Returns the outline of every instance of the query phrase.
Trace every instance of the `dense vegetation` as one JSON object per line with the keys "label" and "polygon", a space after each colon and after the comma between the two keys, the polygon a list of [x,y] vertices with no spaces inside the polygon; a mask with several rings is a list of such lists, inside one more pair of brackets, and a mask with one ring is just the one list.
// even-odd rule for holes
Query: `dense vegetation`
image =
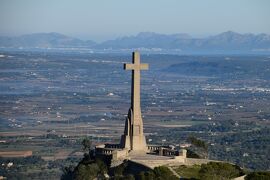
{"label": "dense vegetation", "polygon": [[238,177],[244,175],[244,171],[238,166],[227,163],[217,162],[210,162],[206,164],[202,164],[200,167],[199,165],[187,166],[183,165],[176,168],[176,172],[179,173],[180,176],[184,178],[189,178],[206,180],[219,179],[230,179]]}
{"label": "dense vegetation", "polygon": [[[71,166],[78,163],[79,160],[76,158],[70,158],[63,160],[47,161],[43,160],[40,156],[29,156],[31,157],[13,158],[4,158],[0,157],[0,164],[1,162],[0,171],[0,175],[6,177],[7,179],[14,180],[38,179],[41,180],[54,179],[60,177],[62,173],[61,169],[62,169],[66,166]],[[13,165],[9,167],[8,168],[8,163],[13,163]]]}
{"label": "dense vegetation", "polygon": [[251,172],[253,173],[249,173],[245,178],[245,180],[269,180],[270,178],[270,172]]}
{"label": "dense vegetation", "polygon": [[173,174],[167,167],[161,166],[159,167],[155,167],[153,171],[141,172],[138,176],[137,175],[138,179],[143,180],[152,180],[156,179],[163,180],[175,180],[179,179],[175,176]]}
{"label": "dense vegetation", "polygon": [[104,161],[97,160],[93,161],[89,161],[86,156],[79,164],[75,169],[72,176],[74,180],[84,180],[93,179],[97,177],[104,179],[106,177],[104,176],[107,172],[107,166],[102,162]]}
{"label": "dense vegetation", "polygon": [[[38,156],[30,156],[32,157],[20,158],[0,158],[1,165],[0,168],[0,174],[8,179],[13,180],[35,179],[39,178],[40,179],[46,179],[49,177],[55,177],[59,172],[52,170],[45,170],[46,164],[46,162]],[[13,165],[9,167],[8,167],[7,163],[13,163]],[[42,168],[43,172],[41,170]]]}
{"label": "dense vegetation", "polygon": [[192,143],[192,144],[196,146],[204,149],[207,150],[207,144],[203,141],[199,139],[195,138],[197,137],[191,136],[188,138],[188,141]]}
{"label": "dense vegetation", "polygon": [[[152,180],[156,179],[163,180],[171,180],[178,179],[169,168],[164,166],[156,167],[152,170],[145,167],[144,169],[140,169],[139,165],[134,165],[131,161],[126,161],[120,165],[113,168],[108,168],[105,162],[98,159],[92,159],[88,156],[85,157],[78,165],[74,170],[67,168],[65,172],[62,177],[63,180],[72,180],[70,179],[79,180],[83,180],[99,178],[101,179],[105,179],[107,178],[115,180],[131,180],[135,179],[140,180]],[[200,179],[204,180],[221,179],[230,179],[238,177],[244,175],[244,171],[238,166],[232,164],[219,162],[210,162],[206,164],[189,166],[182,165],[178,167],[174,167],[175,171],[183,178],[190,179]],[[268,173],[258,173],[252,174],[252,173],[247,176],[250,180],[251,179],[256,176],[257,177],[267,177]]]}
{"label": "dense vegetation", "polygon": [[[197,158],[202,157],[208,157],[209,159],[213,159],[230,162],[234,163],[242,167],[247,168],[253,170],[270,170],[270,157],[266,155],[269,153],[270,145],[270,128],[261,126],[259,124],[251,121],[246,121],[226,120],[228,121],[216,122],[213,126],[213,123],[196,125],[189,127],[169,129],[163,129],[158,131],[158,135],[151,135],[150,138],[155,142],[159,142],[163,139],[166,139],[168,144],[174,144],[187,142],[191,142],[190,137],[198,139],[196,140],[192,140],[193,143],[188,152],[188,157],[193,157]],[[203,148],[204,144],[199,141],[204,141],[205,144],[207,144],[207,150]],[[196,156],[195,154],[199,155],[201,156]]]}
{"label": "dense vegetation", "polygon": [[210,162],[206,164],[202,164],[199,173],[201,179],[230,179],[238,177],[244,175],[244,173],[239,166],[233,165],[228,163]]}
{"label": "dense vegetation", "polygon": [[[121,164],[115,167],[110,167],[110,159],[105,156],[101,159],[97,158],[93,155],[93,150],[91,150],[91,141],[86,138],[82,140],[82,145],[84,149],[90,149],[89,153],[85,153],[84,157],[78,164],[75,168],[69,167],[64,169],[62,177],[62,180],[83,180],[99,178],[100,179],[104,179],[108,178],[118,180],[131,180],[135,179],[140,180],[152,180],[156,179],[165,180],[171,180],[178,179],[169,168],[164,166],[156,167],[153,170],[141,165],[132,162],[127,160]],[[230,179],[244,175],[244,171],[238,166],[232,164],[220,162],[210,162],[200,166],[196,165],[192,166],[180,166],[175,169],[178,174],[182,177],[187,178],[191,178],[207,180],[214,179]],[[189,137],[189,141],[201,148],[208,148],[205,142],[194,137]]]}
{"label": "dense vegetation", "polygon": [[133,166],[131,162],[127,161],[116,167],[112,168],[109,169],[104,162],[98,159],[94,159],[90,160],[89,157],[85,157],[78,165],[73,171],[71,168],[66,168],[63,175],[62,176],[62,180],[89,180],[97,178],[101,179],[105,179],[108,178],[114,180],[136,180],[134,179],[143,180],[152,180],[156,179],[165,180],[169,179],[170,180],[176,180],[179,179],[175,176],[173,174],[167,167],[162,167],[164,166],[154,168],[154,170],[146,169],[146,168],[142,171],[138,172],[136,167]]}
{"label": "dense vegetation", "polygon": [[82,139],[82,145],[84,150],[90,150],[84,154],[84,157],[78,164],[75,168],[71,167],[65,167],[63,170],[63,174],[61,178],[63,180],[86,180],[98,178],[100,179],[104,179],[108,178],[118,180],[127,180],[140,179],[144,180],[157,179],[168,179],[173,180],[178,178],[166,167],[157,167],[152,170],[141,165],[135,164],[129,161],[125,161],[121,164],[115,167],[110,168],[110,157],[105,157],[107,156],[97,158],[93,155],[93,151],[91,148],[91,141],[87,138]]}

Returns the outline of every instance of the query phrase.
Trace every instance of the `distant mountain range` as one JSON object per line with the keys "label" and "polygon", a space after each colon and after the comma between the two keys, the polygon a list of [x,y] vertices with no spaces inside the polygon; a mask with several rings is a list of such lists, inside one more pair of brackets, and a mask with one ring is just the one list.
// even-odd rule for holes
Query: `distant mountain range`
{"label": "distant mountain range", "polygon": [[55,33],[54,32],[50,33],[38,33],[30,34],[14,37],[0,37],[0,47],[12,47],[17,48],[21,47],[28,48],[56,48],[75,47],[92,47],[97,44],[93,41],[89,40],[90,41],[84,41],[76,38],[70,37],[59,33]]}
{"label": "distant mountain range", "polygon": [[187,34],[176,34],[168,35],[149,32],[142,32],[135,36],[128,36],[106,41],[101,43],[97,43],[91,40],[85,41],[57,33],[38,33],[25,35],[14,37],[0,37],[0,47],[5,48],[17,48],[21,47],[26,48],[86,48],[104,50],[102,49],[115,50],[122,50],[139,49],[143,51],[161,51],[172,50],[185,53],[198,52],[206,53],[225,52],[247,52],[270,52],[270,35],[266,34],[242,34],[230,31],[228,31],[223,33],[205,38],[194,38]]}

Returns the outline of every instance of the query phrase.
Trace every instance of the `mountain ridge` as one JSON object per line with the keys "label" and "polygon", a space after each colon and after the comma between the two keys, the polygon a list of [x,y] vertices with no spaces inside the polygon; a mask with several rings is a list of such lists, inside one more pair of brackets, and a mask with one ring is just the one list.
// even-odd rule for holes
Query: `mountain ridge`
{"label": "mountain ridge", "polygon": [[90,40],[86,41],[85,41],[58,33],[54,32],[49,32],[51,33],[41,33],[25,34],[25,35],[9,37],[5,36],[0,36],[0,47],[12,47],[16,48],[20,47],[35,48],[43,48],[60,47],[58,48],[65,47],[90,47],[96,44],[96,42]]}
{"label": "mountain ridge", "polygon": [[176,49],[180,52],[190,52],[194,51],[205,52],[228,51],[251,52],[270,52],[270,35],[264,33],[256,34],[249,33],[243,34],[231,31],[227,31],[219,34],[210,36],[205,38],[195,38],[186,33],[168,34],[161,34],[153,32],[141,32],[136,35],[130,36],[126,36],[98,43],[91,40],[83,40],[55,32],[47,33],[40,33],[28,34],[14,37],[0,36],[0,47],[9,48],[17,48],[21,47],[32,48],[79,48],[102,49],[111,49],[115,50],[124,49],[141,49],[170,50]]}

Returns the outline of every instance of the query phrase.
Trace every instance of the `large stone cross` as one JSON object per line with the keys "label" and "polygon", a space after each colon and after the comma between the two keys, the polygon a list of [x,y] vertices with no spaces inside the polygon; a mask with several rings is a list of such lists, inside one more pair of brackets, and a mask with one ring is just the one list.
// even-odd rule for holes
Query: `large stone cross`
{"label": "large stone cross", "polygon": [[133,52],[133,63],[131,64],[124,64],[124,69],[127,70],[132,70],[132,74],[131,95],[131,106],[129,110],[128,115],[126,119],[124,134],[122,135],[120,144],[122,148],[132,151],[141,151],[146,152],[147,148],[145,137],[143,131],[143,123],[141,115],[140,96],[140,70],[147,70],[148,68],[148,64],[140,64],[140,56],[139,52]]}
{"label": "large stone cross", "polygon": [[135,119],[140,118],[141,114],[140,101],[140,70],[148,70],[148,64],[140,64],[140,56],[139,52],[133,52],[133,64],[124,64],[124,69],[127,70],[132,70],[132,75],[131,94],[131,107],[133,111],[135,120]]}

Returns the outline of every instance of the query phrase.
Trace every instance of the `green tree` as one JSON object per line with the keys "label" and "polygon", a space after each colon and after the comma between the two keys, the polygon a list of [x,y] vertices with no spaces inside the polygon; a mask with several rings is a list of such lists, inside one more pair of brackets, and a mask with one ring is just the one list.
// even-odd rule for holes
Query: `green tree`
{"label": "green tree", "polygon": [[208,162],[210,163],[200,165],[202,166],[199,172],[199,176],[204,180],[217,179],[230,179],[238,177],[244,175],[244,173],[242,169],[238,166],[232,164],[219,162]]}
{"label": "green tree", "polygon": [[90,180],[94,179],[98,176],[99,172],[99,168],[97,164],[95,163],[91,164],[86,164],[88,165],[80,164],[77,168],[77,169],[74,174],[74,179],[77,180]]}
{"label": "green tree", "polygon": [[61,180],[72,180],[73,178],[73,172],[74,168],[70,166],[68,167],[66,167],[62,169],[63,173],[61,177]]}
{"label": "green tree", "polygon": [[90,139],[86,138],[84,138],[82,142],[84,152],[85,151],[89,151],[91,148],[92,143]]}
{"label": "green tree", "polygon": [[195,146],[203,149],[206,151],[208,150],[208,147],[206,143],[202,140],[195,138],[197,137],[192,136],[191,135],[188,139],[189,142]]}
{"label": "green tree", "polygon": [[208,147],[207,143],[202,140],[198,139],[197,138],[193,136],[189,136],[188,139],[189,142],[195,147],[196,151],[199,151],[196,153],[200,154],[202,158],[207,158],[208,156]]}

